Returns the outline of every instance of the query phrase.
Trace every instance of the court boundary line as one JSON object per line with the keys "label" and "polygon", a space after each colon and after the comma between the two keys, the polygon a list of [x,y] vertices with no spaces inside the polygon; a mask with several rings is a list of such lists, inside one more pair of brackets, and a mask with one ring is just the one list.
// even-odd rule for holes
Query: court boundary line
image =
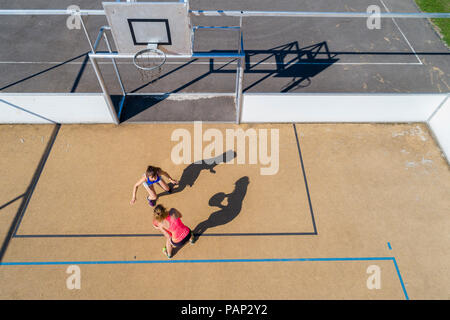
{"label": "court boundary line", "polygon": [[[404,33],[394,18],[390,18],[393,22],[397,29],[401,34],[406,43],[411,50],[418,62],[338,62],[334,63],[330,62],[318,62],[316,63],[312,62],[308,62],[286,63],[288,64],[280,63],[261,63],[259,64],[272,65],[423,65],[423,63],[419,57],[417,53]],[[0,64],[61,64],[61,62],[51,62],[41,61],[37,62],[29,61],[0,61]],[[381,4],[385,9],[387,13],[391,13],[390,9],[386,5],[383,0],[379,0]],[[171,64],[176,65],[186,63],[185,62],[180,62],[166,62],[166,64]],[[66,64],[84,64],[81,62],[72,62]],[[99,62],[99,64],[112,64],[112,62]],[[204,64],[209,64],[209,61],[204,63],[192,63],[201,65]],[[132,62],[126,63],[119,63],[117,64],[132,64]]]}
{"label": "court boundary line", "polygon": [[86,261],[55,261],[21,262],[0,262],[0,266],[46,266],[69,265],[101,265],[134,264],[165,264],[188,263],[245,263],[268,262],[337,262],[360,261],[392,261],[394,265],[402,290],[406,300],[410,300],[398,265],[395,256],[391,257],[355,257],[333,258],[280,258],[240,259],[194,259],[172,260],[108,260]]}
{"label": "court boundary line", "polygon": [[[403,37],[414,54],[420,65],[423,65],[423,63],[419,57],[404,33],[399,26],[394,18],[391,18],[394,23]],[[384,7],[387,12],[390,13],[391,13],[389,9],[386,5],[383,0],[379,0]]]}
{"label": "court boundary line", "polygon": [[[313,236],[318,235],[310,194],[300,146],[300,143],[297,134],[295,123],[293,123],[293,129],[296,140],[297,148],[301,166],[303,179],[305,186],[313,230],[312,232],[287,232],[259,233],[257,232],[253,233],[249,232],[239,233],[204,233],[200,236],[218,237],[229,236]],[[116,237],[114,238],[125,237],[161,237],[165,235],[154,233],[156,234],[17,234],[20,224],[24,215],[24,213],[17,226],[12,238],[89,238],[109,238]]]}
{"label": "court boundary line", "polygon": [[9,247],[11,241],[15,236],[21,223],[26,211],[37,184],[38,183],[46,164],[52,150],[60,129],[61,125],[56,123],[50,136],[46,146],[32,177],[31,181],[23,195],[22,201],[15,215],[7,233],[1,246],[0,251],[0,263],[1,263]]}
{"label": "court boundary line", "polygon": [[315,234],[318,234],[316,225],[315,220],[314,213],[311,200],[308,184],[304,165],[301,149],[297,131],[296,125],[297,124],[293,123],[293,127],[296,139],[299,156],[305,185],[307,196],[310,212],[313,226]]}

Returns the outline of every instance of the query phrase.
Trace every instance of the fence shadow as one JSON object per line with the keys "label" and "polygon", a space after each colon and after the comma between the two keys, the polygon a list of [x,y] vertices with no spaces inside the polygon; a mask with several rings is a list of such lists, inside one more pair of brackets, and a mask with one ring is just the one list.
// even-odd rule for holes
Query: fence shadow
{"label": "fence shadow", "polygon": [[[303,87],[309,86],[312,78],[339,60],[336,54],[331,53],[326,42],[322,42],[312,45],[300,48],[297,41],[264,50],[245,50],[244,74],[262,74],[261,78],[248,85],[243,91],[247,91],[270,77],[283,78],[292,78],[288,84],[278,88],[278,92],[288,92]],[[209,70],[201,75],[163,95],[153,96],[132,96],[132,104],[125,103],[120,121],[126,121],[165,100],[170,94],[177,93],[212,74],[236,73],[235,64],[237,59],[233,59],[225,63],[220,61],[216,63],[215,59],[209,59]],[[193,59],[175,69],[160,75],[158,78],[148,82],[132,90],[131,93],[134,93],[145,88],[155,82],[166,77],[198,60],[199,59]],[[113,97],[117,111],[120,97]],[[216,51],[211,51],[211,53],[222,53],[226,51]],[[220,66],[216,65],[220,62]]]}

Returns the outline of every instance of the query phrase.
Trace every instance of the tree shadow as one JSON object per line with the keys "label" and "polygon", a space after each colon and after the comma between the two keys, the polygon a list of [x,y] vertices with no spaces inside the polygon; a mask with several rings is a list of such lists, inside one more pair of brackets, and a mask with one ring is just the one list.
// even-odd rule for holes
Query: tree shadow
{"label": "tree shadow", "polygon": [[[207,229],[230,223],[241,211],[242,205],[249,183],[249,177],[245,176],[236,181],[235,188],[231,193],[227,194],[220,192],[212,196],[209,201],[209,206],[219,208],[219,210],[212,213],[208,218],[197,225],[193,231],[196,241]],[[227,199],[227,204],[223,205],[224,199]]]}
{"label": "tree shadow", "polygon": [[195,162],[189,165],[184,169],[178,185],[175,189],[172,183],[168,184],[170,188],[173,188],[171,193],[165,192],[159,194],[159,197],[180,192],[184,190],[187,186],[192,187],[196,181],[200,174],[202,170],[208,170],[215,175],[216,171],[213,169],[219,164],[228,162],[232,160],[236,157],[236,152],[231,149],[216,157],[208,159],[204,159],[197,163]]}

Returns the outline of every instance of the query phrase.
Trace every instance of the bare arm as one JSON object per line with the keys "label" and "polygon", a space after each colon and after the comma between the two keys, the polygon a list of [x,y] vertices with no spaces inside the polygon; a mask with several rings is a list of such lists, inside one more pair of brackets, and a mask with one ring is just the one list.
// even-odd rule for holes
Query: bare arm
{"label": "bare arm", "polygon": [[136,193],[139,186],[144,182],[145,182],[145,177],[142,177],[141,179],[137,181],[133,188],[132,198],[130,202],[130,204],[134,204],[136,200]]}
{"label": "bare arm", "polygon": [[169,174],[165,171],[164,172],[161,168],[158,175],[167,177],[170,182],[176,185],[178,184],[178,181],[171,178]]}
{"label": "bare arm", "polygon": [[158,226],[153,225],[156,229],[160,230],[166,238],[171,239],[171,236],[165,229],[161,224],[158,224]]}

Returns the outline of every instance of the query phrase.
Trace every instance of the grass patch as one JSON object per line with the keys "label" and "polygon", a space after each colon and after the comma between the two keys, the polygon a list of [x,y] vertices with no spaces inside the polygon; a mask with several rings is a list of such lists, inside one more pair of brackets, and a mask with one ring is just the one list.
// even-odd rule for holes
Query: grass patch
{"label": "grass patch", "polygon": [[[427,12],[433,12],[446,13],[450,12],[450,0],[415,0],[418,5],[422,11]],[[432,21],[439,31],[447,45],[450,46],[450,19],[431,19]]]}

